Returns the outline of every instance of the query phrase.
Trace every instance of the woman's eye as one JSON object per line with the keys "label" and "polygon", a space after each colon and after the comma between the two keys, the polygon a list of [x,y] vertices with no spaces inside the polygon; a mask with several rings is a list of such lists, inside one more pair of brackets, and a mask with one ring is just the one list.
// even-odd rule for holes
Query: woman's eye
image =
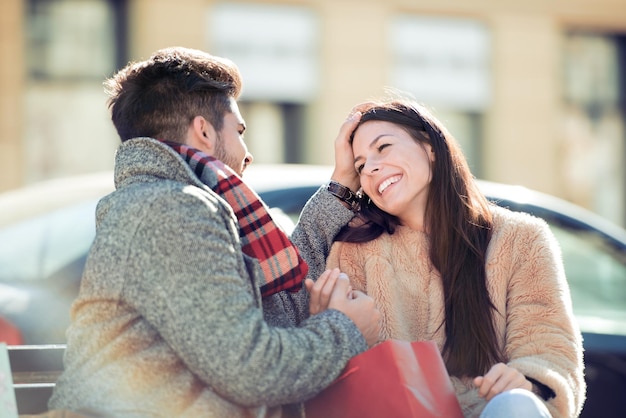
{"label": "woman's eye", "polygon": [[385,148],[389,146],[391,144],[384,143],[386,144],[382,144],[376,149],[380,152]]}
{"label": "woman's eye", "polygon": [[360,165],[356,167],[355,168],[357,173],[360,174],[361,174],[362,171],[364,166],[362,163],[361,165]]}

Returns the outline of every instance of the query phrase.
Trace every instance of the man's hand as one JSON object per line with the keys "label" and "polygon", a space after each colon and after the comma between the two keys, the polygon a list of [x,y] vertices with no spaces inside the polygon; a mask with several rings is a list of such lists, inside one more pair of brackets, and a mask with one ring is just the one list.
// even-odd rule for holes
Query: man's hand
{"label": "man's hand", "polygon": [[364,336],[369,347],[377,343],[380,335],[380,313],[373,299],[362,292],[353,290],[346,275],[337,268],[324,272],[315,283],[310,279],[305,280],[305,285],[310,294],[310,311],[311,315],[319,313],[326,309],[335,309],[340,311],[351,319]]}
{"label": "man's hand", "polygon": [[485,375],[474,378],[473,382],[479,389],[479,395],[489,401],[495,396],[503,392],[516,388],[520,388],[528,390],[532,390],[532,385],[521,372],[514,368],[502,363],[498,363],[493,366]]}

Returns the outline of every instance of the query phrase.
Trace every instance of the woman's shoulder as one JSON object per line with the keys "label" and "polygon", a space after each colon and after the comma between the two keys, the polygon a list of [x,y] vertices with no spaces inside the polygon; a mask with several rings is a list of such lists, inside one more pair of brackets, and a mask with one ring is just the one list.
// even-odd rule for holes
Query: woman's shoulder
{"label": "woman's shoulder", "polygon": [[508,249],[515,248],[522,252],[532,251],[532,248],[547,248],[556,249],[558,244],[547,222],[541,218],[524,212],[519,212],[500,207],[494,205],[492,209],[493,221],[493,230],[491,242],[491,247],[502,247]]}
{"label": "woman's shoulder", "polygon": [[493,205],[491,209],[493,220],[494,233],[510,231],[518,233],[523,231],[536,232],[549,230],[549,227],[545,220],[529,213],[514,211],[504,207]]}

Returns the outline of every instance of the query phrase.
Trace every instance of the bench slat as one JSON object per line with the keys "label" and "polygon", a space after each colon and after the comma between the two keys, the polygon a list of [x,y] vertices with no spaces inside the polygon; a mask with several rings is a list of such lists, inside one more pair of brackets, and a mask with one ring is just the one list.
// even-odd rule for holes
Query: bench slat
{"label": "bench slat", "polygon": [[52,345],[25,345],[7,346],[8,351],[14,390],[19,414],[40,414],[48,411],[47,403],[51,396],[56,382],[63,369],[63,357],[66,346],[62,344]]}
{"label": "bench slat", "polygon": [[15,387],[15,396],[19,415],[30,414],[40,414],[48,411],[48,401],[52,395],[54,385],[43,386],[34,384],[32,385],[20,385],[19,387]]}

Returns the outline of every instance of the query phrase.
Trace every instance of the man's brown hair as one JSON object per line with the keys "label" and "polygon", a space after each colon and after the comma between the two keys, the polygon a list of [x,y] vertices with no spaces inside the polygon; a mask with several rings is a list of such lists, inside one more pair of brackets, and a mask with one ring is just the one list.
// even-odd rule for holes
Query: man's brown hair
{"label": "man's brown hair", "polygon": [[110,97],[108,102],[113,123],[122,141],[137,137],[149,137],[183,143],[190,124],[196,116],[203,116],[212,124],[216,131],[221,130],[224,116],[231,108],[231,98],[237,99],[241,93],[242,85],[240,72],[234,63],[227,59],[214,56],[199,50],[177,47],[158,50],[148,60],[130,63],[105,82],[105,90]]}

